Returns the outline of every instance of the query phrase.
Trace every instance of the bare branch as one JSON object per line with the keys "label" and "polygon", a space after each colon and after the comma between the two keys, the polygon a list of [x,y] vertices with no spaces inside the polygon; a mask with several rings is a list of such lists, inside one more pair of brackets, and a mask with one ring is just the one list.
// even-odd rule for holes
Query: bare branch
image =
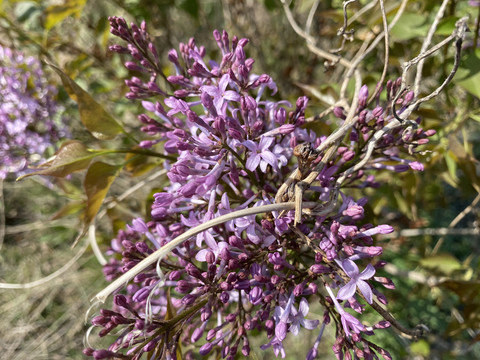
{"label": "bare branch", "polygon": [[[160,260],[172,251],[176,247],[193,236],[198,234],[213,227],[234,219],[242,217],[275,211],[281,211],[295,209],[295,202],[285,202],[281,203],[271,204],[234,211],[228,214],[220,216],[197,226],[180,235],[144,259],[134,267],[114,281],[96,295],[92,300],[104,303],[107,297],[118,288],[124,285],[145,269]],[[313,208],[318,207],[319,203],[304,203],[304,208]]]}
{"label": "bare branch", "polygon": [[[418,55],[418,56],[404,64],[402,76],[402,85],[392,102],[392,111],[395,118],[403,123],[407,118],[420,104],[429,100],[438,95],[450,82],[453,78],[458,68],[460,61],[463,40],[464,40],[467,27],[467,17],[464,17],[456,22],[456,28],[450,36],[428,50]],[[442,84],[430,94],[420,99],[416,100],[413,104],[409,105],[408,109],[403,113],[403,119],[399,117],[396,111],[396,102],[407,88],[406,81],[408,70],[422,60],[434,53],[447,44],[455,38],[456,53],[455,54],[453,67],[450,73]]]}
{"label": "bare branch", "polygon": [[[477,194],[477,195],[470,205],[468,206],[453,219],[446,230],[449,230],[444,234],[440,234],[443,235],[451,234],[451,231],[456,230],[463,230],[461,229],[453,229],[465,216],[473,210],[480,201],[480,194]],[[442,245],[444,241],[444,237],[442,236],[437,242],[432,250],[431,255],[432,255],[436,254]],[[479,229],[472,229],[475,230],[477,235],[479,233]]]}
{"label": "bare branch", "polygon": [[[438,11],[432,24],[422,45],[420,52],[421,53],[426,51],[430,45],[434,34],[437,28],[440,21],[443,17],[445,12],[446,7],[450,0],[443,0],[443,1]],[[420,84],[422,77],[422,72],[425,60],[426,59],[421,59],[418,64],[414,85],[414,90],[415,97],[418,96]]]}

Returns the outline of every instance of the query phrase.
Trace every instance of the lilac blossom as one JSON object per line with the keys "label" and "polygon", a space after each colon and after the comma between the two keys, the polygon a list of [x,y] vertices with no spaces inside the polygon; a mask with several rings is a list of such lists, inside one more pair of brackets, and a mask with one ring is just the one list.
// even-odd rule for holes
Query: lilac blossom
{"label": "lilac blossom", "polygon": [[[338,191],[343,201],[328,213],[305,215],[300,225],[295,225],[293,211],[280,211],[238,217],[208,229],[179,245],[157,263],[163,276],[153,264],[139,274],[116,296],[113,309],[103,309],[93,323],[100,331],[100,336],[115,332],[116,339],[106,351],[136,359],[146,356],[170,357],[180,345],[187,350],[186,358],[196,353],[232,359],[240,352],[246,357],[250,352],[250,337],[263,331],[269,340],[260,349],[271,348],[276,356],[287,356],[283,341],[304,331],[315,331],[322,320],[322,326],[316,341],[309,345],[308,359],[315,358],[325,325],[340,324],[334,352],[341,355],[353,348],[363,351],[367,346],[361,340],[362,333],[370,334],[360,320],[345,311],[329,287],[339,288],[337,296],[361,315],[368,305],[360,304],[354,297],[357,287],[370,305],[375,294],[379,301],[387,298],[371,284],[376,282],[389,288],[393,286],[387,278],[373,277],[376,268],[369,264],[361,273],[354,261],[371,261],[382,254],[382,248],[374,245],[373,236],[394,231],[390,225],[375,225],[364,222],[366,198],[354,199],[349,188],[378,187],[374,174],[380,171],[415,170],[421,169],[413,149],[433,134],[418,129],[407,137],[401,127],[379,139],[372,157],[363,168],[352,172],[348,178],[348,185]],[[268,98],[278,90],[273,79],[267,74],[256,75],[252,72],[254,60],[248,58],[245,51],[248,41],[217,30],[213,34],[222,58],[208,60],[206,48],[197,45],[193,38],[168,53],[173,75],[165,76],[156,50],[144,24],[128,26],[123,18],[111,17],[112,33],[127,42],[128,46],[113,46],[111,50],[132,56],[126,63],[127,69],[141,70],[146,79],[132,78],[126,82],[130,89],[127,98],[140,100],[146,112],[139,117],[145,137],[145,145],[169,155],[173,160],[164,161],[168,179],[154,196],[150,223],[137,218],[114,239],[108,253],[111,257],[103,271],[109,282],[133,268],[159,246],[163,246],[190,229],[217,217],[240,210],[275,203],[275,194],[302,160],[293,153],[297,144],[313,150],[325,141],[328,134],[319,134],[303,128],[308,99],[300,96],[293,107],[286,100],[274,101]],[[304,196],[304,202],[327,202],[335,192],[336,182],[351,162],[364,155],[361,151],[373,134],[394,119],[387,104],[382,106],[379,93],[374,106],[368,105],[368,87],[363,86],[359,95],[358,120]],[[334,302],[334,306],[325,306],[323,317],[309,313],[309,307],[319,296],[322,304]],[[387,83],[387,99],[397,92],[401,84],[398,80]],[[162,89],[155,80],[160,77],[166,78],[172,89]],[[346,111],[338,106],[331,115],[344,119]],[[313,168],[320,158],[314,156],[306,168]],[[399,98],[402,104],[412,101],[406,94]],[[87,348],[85,354],[95,357],[95,350]],[[332,301],[322,292],[324,285]]]}
{"label": "lilac blossom", "polygon": [[218,87],[210,85],[201,86],[200,90],[204,92],[213,97],[213,102],[218,114],[225,115],[226,111],[225,109],[228,101],[240,101],[240,95],[236,91],[230,90],[226,90],[230,80],[229,74],[224,74],[221,78],[218,84]]}
{"label": "lilac blossom", "polygon": [[371,304],[373,300],[373,294],[371,288],[365,280],[367,280],[373,277],[375,273],[374,267],[370,264],[360,273],[357,265],[351,259],[346,259],[341,261],[340,265],[345,272],[350,278],[351,280],[344,286],[338,291],[337,298],[343,300],[349,299],[354,296],[357,287],[364,296],[367,302]]}
{"label": "lilac blossom", "polygon": [[66,125],[66,118],[61,117],[62,108],[54,101],[57,94],[57,89],[49,83],[39,61],[33,57],[27,56],[20,52],[0,46],[0,97],[2,101],[0,105],[0,162],[0,179],[5,178],[9,172],[18,176],[27,172],[27,166],[41,161],[46,150],[53,147],[61,139],[70,137]]}
{"label": "lilac blossom", "polygon": [[247,159],[246,164],[246,168],[251,171],[255,171],[259,164],[261,171],[265,173],[268,165],[271,165],[274,170],[278,172],[278,163],[277,156],[268,149],[274,141],[274,137],[267,137],[263,136],[260,140],[258,144],[250,140],[245,141],[243,145],[251,152]]}
{"label": "lilac blossom", "polygon": [[292,309],[292,322],[289,330],[293,335],[298,335],[301,326],[308,330],[312,330],[318,326],[320,320],[309,320],[305,318],[309,311],[309,306],[308,302],[304,297],[300,300],[298,312],[294,306]]}
{"label": "lilac blossom", "polygon": [[335,296],[329,286],[325,286],[326,289],[334,303],[335,307],[340,315],[341,317],[341,321],[344,331],[347,336],[351,336],[353,332],[353,334],[359,334],[366,330],[365,326],[356,318],[352,315],[344,310],[337,300]]}

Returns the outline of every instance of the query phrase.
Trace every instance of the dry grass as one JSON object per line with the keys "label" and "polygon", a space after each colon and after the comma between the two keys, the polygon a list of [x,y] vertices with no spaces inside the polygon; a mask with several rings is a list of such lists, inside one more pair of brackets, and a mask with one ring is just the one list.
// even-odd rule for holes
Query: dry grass
{"label": "dry grass", "polygon": [[[91,296],[105,284],[100,267],[90,252],[85,252],[76,263],[56,278],[36,287],[24,289],[0,289],[0,350],[2,358],[16,360],[33,359],[82,359],[83,338],[85,330],[84,317],[89,305]],[[47,190],[40,184],[31,181],[23,183],[5,183],[4,195],[5,199],[4,211],[6,220],[5,237],[0,253],[0,282],[5,283],[23,284],[39,280],[61,268],[81,250],[80,246],[74,249],[70,248],[71,240],[76,228],[58,226],[50,228],[48,219],[60,200],[53,192]],[[35,224],[30,231],[28,224]]]}

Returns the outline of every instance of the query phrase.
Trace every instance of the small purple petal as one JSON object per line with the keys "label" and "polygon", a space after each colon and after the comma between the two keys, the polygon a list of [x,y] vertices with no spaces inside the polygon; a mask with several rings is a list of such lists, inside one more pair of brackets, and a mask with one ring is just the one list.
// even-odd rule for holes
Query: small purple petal
{"label": "small purple petal", "polygon": [[356,287],[357,283],[353,280],[349,282],[339,290],[337,294],[337,298],[341,300],[346,300],[354,296],[354,295],[356,291]]}

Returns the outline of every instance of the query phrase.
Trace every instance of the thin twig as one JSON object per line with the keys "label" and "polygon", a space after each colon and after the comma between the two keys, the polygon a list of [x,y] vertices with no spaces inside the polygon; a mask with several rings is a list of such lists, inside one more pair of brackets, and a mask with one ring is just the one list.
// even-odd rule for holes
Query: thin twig
{"label": "thin twig", "polygon": [[74,227],[78,222],[74,220],[56,219],[58,220],[44,221],[37,221],[30,223],[15,225],[11,225],[5,228],[5,234],[8,235],[20,233],[24,232],[28,232],[36,230],[40,230],[52,227],[56,227],[61,226],[66,228],[70,228]]}
{"label": "thin twig", "polygon": [[371,305],[373,309],[377,311],[384,319],[391,323],[391,325],[404,334],[410,336],[415,340],[424,336],[429,330],[426,326],[422,324],[416,327],[412,330],[406,328],[402,325],[394,318],[392,314],[383,308],[380,304],[373,300]]}
{"label": "thin twig", "polygon": [[[396,231],[389,234],[384,235],[380,235],[380,239],[388,239],[402,237],[408,237],[423,236],[427,235],[432,236],[458,235],[480,235],[480,230],[476,228],[467,228],[455,229],[449,226],[450,227],[434,228],[408,229],[404,229],[400,231]],[[432,251],[431,255],[437,253]],[[437,248],[437,245],[434,247]]]}
{"label": "thin twig", "polygon": [[305,33],[310,35],[311,33],[311,29],[315,13],[317,9],[320,2],[320,0],[316,0],[312,6],[309,12],[306,23],[305,28]]}
{"label": "thin twig", "polygon": [[315,45],[315,39],[309,34],[302,30],[296,22],[290,9],[289,8],[289,4],[284,0],[282,0],[284,10],[288,21],[293,30],[300,36],[306,40],[309,50],[321,57],[333,63],[339,63],[347,68],[351,68],[351,63],[347,60],[343,58],[330,53],[320,48]]}
{"label": "thin twig", "polygon": [[353,37],[354,29],[351,30],[347,32],[346,30],[348,26],[348,22],[347,7],[350,3],[356,2],[358,0],[348,0],[343,2],[343,9],[344,23],[342,27],[337,31],[337,36],[342,36],[341,45],[336,49],[330,49],[331,54],[332,53],[338,53],[342,51],[344,49],[345,43],[348,40],[353,40]]}
{"label": "thin twig", "polygon": [[399,117],[396,111],[396,103],[399,98],[407,88],[406,80],[409,69],[427,57],[434,53],[454,39],[456,39],[455,46],[456,46],[456,50],[453,67],[450,73],[442,84],[435,90],[427,96],[416,100],[413,104],[409,105],[408,109],[410,113],[416,109],[420,104],[429,100],[438,95],[450,82],[453,78],[459,66],[461,54],[461,48],[467,27],[466,23],[468,18],[464,17],[456,22],[456,28],[452,34],[436,45],[422,53],[413,59],[405,63],[403,66],[402,80],[401,87],[392,101],[392,112],[396,119],[402,122],[408,117],[405,115],[403,119]]}
{"label": "thin twig", "polygon": [[[384,31],[384,38],[385,42],[384,47],[385,47],[384,64],[383,70],[379,81],[378,82],[379,86],[377,86],[367,103],[373,100],[377,96],[381,89],[381,84],[384,82],[387,72],[389,61],[389,33],[390,29],[388,25],[384,4],[384,0],[380,0],[380,6]],[[398,16],[398,11],[397,14]]]}
{"label": "thin twig", "polygon": [[348,23],[347,6],[350,4],[357,1],[358,0],[348,0],[343,2],[343,9],[344,23],[337,33],[338,36],[342,36],[346,34],[346,30],[348,26]]}
{"label": "thin twig", "polygon": [[[348,82],[353,75],[352,69],[356,69],[360,63],[364,60],[367,55],[375,49],[376,49],[379,42],[383,39],[385,35],[385,31],[381,32],[372,42],[369,46],[367,50],[362,53],[357,54],[352,62],[352,66],[347,72],[344,78],[344,81],[342,85],[342,90],[347,87]],[[394,27],[399,20],[404,11],[405,11],[408,0],[403,0],[395,16],[390,23],[388,27],[388,33]],[[380,91],[380,88],[376,88],[374,93],[369,100],[369,102],[377,95],[377,91]],[[341,90],[340,97],[344,96],[343,95]]]}
{"label": "thin twig", "polygon": [[359,18],[366,12],[370,10],[375,7],[378,1],[379,0],[375,0],[368,2],[364,7],[354,13],[350,18],[350,23],[352,23],[356,21]]}
{"label": "thin twig", "polygon": [[[443,17],[445,12],[446,7],[450,0],[443,0],[443,1],[438,11],[423,43],[420,52],[421,53],[426,51],[430,45],[434,34],[437,28],[440,21]],[[425,59],[420,60],[417,66],[417,70],[415,79],[414,84],[414,89],[415,99],[419,93],[420,83],[422,79],[422,72],[425,60]]]}
{"label": "thin twig", "polygon": [[[480,201],[480,194],[478,194],[469,206],[468,206],[453,219],[446,230],[448,230],[449,231],[444,234],[440,234],[443,235],[448,235],[452,234],[451,231],[456,230],[464,230],[462,229],[453,229],[467,214],[471,212]],[[437,242],[432,250],[431,255],[435,255],[438,251],[442,245],[444,241],[444,236],[442,236]],[[475,230],[477,235],[479,233],[478,229],[472,229]],[[460,234],[463,235],[469,235],[467,234]]]}

